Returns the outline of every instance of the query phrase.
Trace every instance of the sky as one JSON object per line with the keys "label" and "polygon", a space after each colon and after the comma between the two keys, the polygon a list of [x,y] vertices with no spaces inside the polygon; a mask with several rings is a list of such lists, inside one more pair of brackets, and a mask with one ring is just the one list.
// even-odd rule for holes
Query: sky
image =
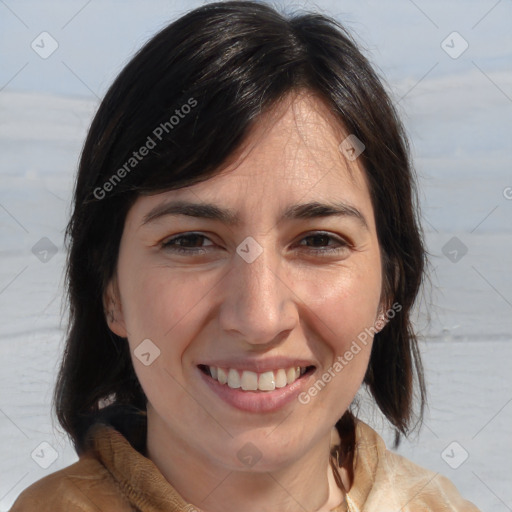
{"label": "sky", "polygon": [[[113,0],[89,0],[48,1],[0,0],[0,88],[49,92],[70,95],[102,96],[108,85],[134,51],[155,32],[187,10],[207,2],[175,0],[142,2]],[[279,0],[272,3],[287,12],[303,9],[323,12],[334,17],[346,25],[369,51],[373,60],[393,83],[414,83],[436,66],[427,76],[433,79],[445,76],[460,75],[476,70],[489,75],[499,75],[510,71],[512,60],[512,33],[509,28],[512,17],[512,1],[504,0],[441,1],[437,0],[345,1],[324,0],[293,2]],[[455,30],[467,41],[468,49],[459,57],[453,60],[441,47],[441,42]],[[57,51],[44,60],[31,47],[31,42],[45,31],[58,43]]]}

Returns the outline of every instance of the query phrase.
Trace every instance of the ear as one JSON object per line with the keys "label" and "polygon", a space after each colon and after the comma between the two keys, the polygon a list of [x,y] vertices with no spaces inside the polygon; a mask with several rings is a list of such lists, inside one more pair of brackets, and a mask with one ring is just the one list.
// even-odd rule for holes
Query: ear
{"label": "ear", "polygon": [[108,284],[103,295],[103,304],[106,322],[112,332],[117,335],[123,338],[127,338],[127,330],[125,324],[120,296],[116,278],[114,276]]}

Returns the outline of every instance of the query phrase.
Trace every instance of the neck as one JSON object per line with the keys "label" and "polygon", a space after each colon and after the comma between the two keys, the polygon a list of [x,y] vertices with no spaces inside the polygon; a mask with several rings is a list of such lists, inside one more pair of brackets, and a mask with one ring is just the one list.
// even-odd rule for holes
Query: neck
{"label": "neck", "polygon": [[149,415],[147,445],[149,457],[155,464],[163,475],[186,501],[192,504],[198,512],[276,512],[295,512],[299,510],[306,512],[329,512],[343,501],[343,492],[337,485],[329,462],[330,458],[331,432],[293,462],[265,471],[231,469],[196,451],[196,447],[185,444],[182,439],[178,439],[160,423]]}

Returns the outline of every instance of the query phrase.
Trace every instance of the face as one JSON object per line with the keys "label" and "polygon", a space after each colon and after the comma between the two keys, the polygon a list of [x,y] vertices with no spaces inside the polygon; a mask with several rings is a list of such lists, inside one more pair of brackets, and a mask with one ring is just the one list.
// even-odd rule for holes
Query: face
{"label": "face", "polygon": [[377,322],[382,286],[381,260],[372,205],[363,169],[343,156],[338,146],[346,135],[320,100],[308,94],[290,97],[258,121],[243,147],[225,168],[208,181],[181,189],[138,198],[128,213],[121,241],[116,277],[108,287],[107,296],[115,297],[117,309],[110,327],[130,344],[134,368],[148,399],[148,428],[197,456],[228,469],[242,468],[247,454],[261,458],[252,470],[270,471],[312,452],[329,437],[333,426],[348,408],[362,382],[369,360],[371,340],[351,350],[358,336]]}

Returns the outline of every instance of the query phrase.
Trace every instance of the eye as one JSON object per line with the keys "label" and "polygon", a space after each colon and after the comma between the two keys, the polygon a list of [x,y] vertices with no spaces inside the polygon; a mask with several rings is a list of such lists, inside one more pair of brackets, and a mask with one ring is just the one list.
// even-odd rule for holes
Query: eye
{"label": "eye", "polygon": [[165,240],[162,244],[162,246],[165,250],[180,254],[206,254],[215,244],[206,236],[200,233],[187,233],[185,234],[181,234]]}
{"label": "eye", "polygon": [[308,252],[320,255],[330,255],[342,253],[351,247],[351,244],[342,238],[327,232],[316,232],[307,236],[306,236],[301,239],[298,245],[303,248]]}

